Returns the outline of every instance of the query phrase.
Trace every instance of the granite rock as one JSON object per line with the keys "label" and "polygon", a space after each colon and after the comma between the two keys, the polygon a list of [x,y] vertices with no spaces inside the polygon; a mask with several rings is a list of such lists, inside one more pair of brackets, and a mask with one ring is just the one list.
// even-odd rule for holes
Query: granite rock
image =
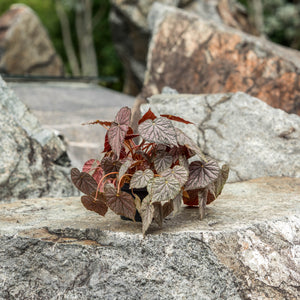
{"label": "granite rock", "polygon": [[152,224],[146,239],[142,238],[140,224],[122,220],[117,216],[110,213],[104,218],[83,208],[78,198],[36,199],[23,200],[8,204],[0,204],[0,299],[189,299],[299,299],[300,269],[300,242],[299,236],[300,224],[300,183],[299,179],[285,178],[263,178],[247,182],[227,184],[221,196],[207,208],[207,217],[202,221],[198,221],[198,208],[192,209],[183,207],[175,217],[166,219],[162,230]]}
{"label": "granite rock", "polygon": [[277,45],[262,38],[255,37],[229,27],[205,20],[197,16],[175,8],[155,3],[149,15],[152,26],[153,35],[149,48],[147,63],[147,72],[145,78],[143,91],[141,96],[144,100],[151,95],[160,93],[164,85],[175,89],[181,93],[205,94],[235,92],[242,91],[258,98],[276,108],[281,108],[287,112],[300,114],[300,52]]}
{"label": "granite rock", "polygon": [[38,197],[45,196],[67,196],[78,195],[69,178],[70,165],[70,161],[67,155],[65,146],[61,140],[50,130],[43,129],[36,118],[22,102],[17,98],[13,92],[0,77],[0,125],[1,129],[0,144],[0,197],[1,201],[11,201],[20,198]]}
{"label": "granite rock", "polygon": [[207,95],[169,94],[154,95],[149,100],[149,104],[142,105],[142,111],[145,112],[149,105],[155,114],[169,114],[179,116],[194,123],[196,125],[182,125],[176,122],[176,126],[184,130],[200,146],[204,153],[220,162],[229,164],[230,170],[229,181],[241,181],[266,176],[279,176],[300,177],[300,116],[293,114],[288,114],[282,110],[273,108],[262,101],[247,94],[241,92],[235,93]]}
{"label": "granite rock", "polygon": [[245,9],[234,0],[174,0],[161,0],[157,1],[151,0],[135,0],[131,1],[121,0],[111,0],[110,20],[114,42],[118,53],[122,60],[125,71],[125,77],[124,92],[133,95],[137,95],[140,91],[143,85],[147,54],[148,50],[148,46],[151,34],[147,21],[147,17],[151,7],[154,2],[158,2],[175,7],[179,7],[184,10],[198,15],[207,20],[212,20],[215,22],[228,25],[238,29],[253,33],[258,33],[250,23],[247,15]]}
{"label": "granite rock", "polygon": [[3,73],[15,75],[63,76],[64,72],[62,61],[56,52],[50,39],[46,31],[38,17],[29,7],[23,4],[13,4],[11,8],[0,17],[0,72]]}

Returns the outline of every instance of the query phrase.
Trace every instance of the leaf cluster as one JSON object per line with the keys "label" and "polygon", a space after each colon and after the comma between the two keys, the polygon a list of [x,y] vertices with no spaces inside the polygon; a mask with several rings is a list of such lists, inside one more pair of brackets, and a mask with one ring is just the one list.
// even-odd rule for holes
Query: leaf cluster
{"label": "leaf cluster", "polygon": [[[153,220],[161,227],[164,219],[172,212],[177,212],[183,203],[192,206],[199,206],[200,219],[204,218],[206,205],[215,200],[221,192],[228,176],[229,169],[226,164],[220,169],[215,160],[206,158],[199,147],[182,131],[174,126],[174,122],[189,124],[193,123],[172,115],[163,115],[157,116],[149,109],[139,121],[137,133],[134,133],[130,125],[131,109],[127,107],[122,107],[113,121],[103,121],[97,120],[86,124],[99,124],[107,129],[102,160],[92,159],[85,163],[81,172],[75,168],[71,170],[71,177],[74,184],[84,195],[81,200],[85,208],[104,216],[109,208],[118,215],[134,220],[137,209],[142,219],[142,229],[144,236]],[[141,188],[146,189],[148,195],[141,200],[136,191]],[[130,189],[127,193],[121,188],[128,184]]]}

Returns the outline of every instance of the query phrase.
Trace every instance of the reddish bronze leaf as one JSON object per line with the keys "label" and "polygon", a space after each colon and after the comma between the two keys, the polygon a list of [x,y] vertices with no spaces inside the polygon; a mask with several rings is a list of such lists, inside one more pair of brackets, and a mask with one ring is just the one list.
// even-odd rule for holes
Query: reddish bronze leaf
{"label": "reddish bronze leaf", "polygon": [[110,209],[116,213],[117,215],[121,215],[133,220],[135,219],[136,208],[134,199],[129,193],[121,191],[117,194],[117,190],[113,184],[106,184],[104,188],[105,193],[106,197],[106,202]]}
{"label": "reddish bronze leaf", "polygon": [[101,179],[103,175],[103,170],[100,166],[100,161],[95,159],[90,159],[85,163],[83,167],[82,172],[85,172],[92,176],[96,181],[98,183]]}
{"label": "reddish bronze leaf", "polygon": [[[122,107],[117,114],[115,118],[115,122],[121,125],[127,125],[129,129],[129,127],[131,116],[131,109],[128,107]],[[126,131],[127,132],[128,128]]]}
{"label": "reddish bronze leaf", "polygon": [[104,157],[101,161],[101,166],[105,173],[106,174],[113,172],[118,172],[121,166],[121,162],[117,160],[115,160],[110,157]]}
{"label": "reddish bronze leaf", "polygon": [[97,121],[92,121],[85,123],[81,124],[84,125],[90,125],[99,124],[105,127],[110,127],[112,123],[111,121],[107,121],[95,120]]}
{"label": "reddish bronze leaf", "polygon": [[101,216],[105,216],[106,212],[107,212],[108,208],[105,202],[97,199],[96,200],[90,196],[82,196],[81,199],[81,201],[85,208],[91,211],[93,211],[101,215]]}
{"label": "reddish bronze leaf", "polygon": [[183,203],[189,206],[198,206],[199,202],[198,197],[198,193],[199,189],[194,190],[184,191],[183,196]]}
{"label": "reddish bronze leaf", "polygon": [[111,151],[112,149],[109,143],[108,137],[108,133],[106,133],[105,138],[104,148],[103,153]]}
{"label": "reddish bronze leaf", "polygon": [[192,190],[206,187],[215,180],[216,180],[219,174],[219,168],[217,164],[214,160],[210,160],[210,161],[204,163],[200,161],[195,161],[190,164],[189,171],[189,177],[187,183],[186,181],[185,189],[188,190]]}
{"label": "reddish bronze leaf", "polygon": [[173,201],[171,200],[165,203],[164,204],[162,208],[163,212],[163,218],[167,217],[168,215],[172,213],[174,209],[173,205]]}
{"label": "reddish bronze leaf", "polygon": [[179,122],[186,124],[195,124],[189,121],[187,121],[180,117],[172,115],[161,114],[160,116],[163,117],[165,117],[171,120]]}
{"label": "reddish bronze leaf", "polygon": [[140,124],[146,120],[150,119],[152,120],[156,119],[156,117],[154,113],[152,112],[150,108],[149,109],[143,116],[139,121],[138,124]]}
{"label": "reddish bronze leaf", "polygon": [[85,194],[90,195],[97,190],[97,183],[94,178],[87,173],[83,172],[80,172],[77,168],[73,168],[71,171],[71,178],[74,184],[79,190]]}
{"label": "reddish bronze leaf", "polygon": [[119,124],[114,122],[109,129],[107,133],[108,135],[108,140],[111,147],[113,151],[117,156],[119,159],[121,149],[128,129],[128,125]]}

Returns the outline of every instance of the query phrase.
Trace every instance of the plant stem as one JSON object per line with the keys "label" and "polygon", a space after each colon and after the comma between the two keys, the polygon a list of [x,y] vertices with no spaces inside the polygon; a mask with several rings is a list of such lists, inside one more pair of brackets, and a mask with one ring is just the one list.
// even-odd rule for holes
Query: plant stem
{"label": "plant stem", "polygon": [[95,199],[97,199],[98,195],[98,192],[102,182],[103,182],[104,178],[105,178],[110,175],[117,174],[119,173],[117,172],[111,172],[103,176],[99,182],[97,187]]}

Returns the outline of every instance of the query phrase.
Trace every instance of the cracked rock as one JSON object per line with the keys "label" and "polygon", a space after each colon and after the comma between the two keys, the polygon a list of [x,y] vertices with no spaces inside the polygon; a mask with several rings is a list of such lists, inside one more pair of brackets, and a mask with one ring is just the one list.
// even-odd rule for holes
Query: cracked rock
{"label": "cracked rock", "polygon": [[66,149],[62,141],[50,130],[43,129],[33,114],[29,111],[28,107],[23,104],[7,86],[0,76],[0,126],[1,130],[0,143],[0,201],[11,201],[24,198],[48,196],[67,196],[78,195],[69,177],[70,167],[70,162],[66,154]]}
{"label": "cracked rock", "polygon": [[152,95],[161,93],[164,86],[175,89],[180,93],[205,94],[235,92],[242,91],[258,98],[276,108],[280,108],[289,113],[295,113],[300,115],[300,52],[277,45],[262,38],[256,37],[218,23],[209,21],[182,10],[155,3],[148,16],[153,25],[147,60],[147,69],[142,92],[140,98],[146,99]]}
{"label": "cracked rock", "polygon": [[105,218],[83,208],[79,198],[30,199],[0,204],[0,299],[7,299],[150,299],[228,299],[232,300],[245,299],[299,299],[300,268],[299,264],[300,196],[300,179],[290,178],[262,178],[246,182],[226,184],[222,194],[218,199],[208,206],[206,218],[200,222],[198,218],[198,208],[182,208],[176,216],[166,219],[161,230],[156,224],[152,224],[148,235],[143,239],[141,232],[141,224],[121,220],[120,217],[109,212]]}
{"label": "cracked rock", "polygon": [[262,101],[244,93],[237,93],[204,95],[170,94],[163,94],[152,96],[149,100],[149,104],[142,105],[142,112],[146,111],[149,106],[156,115],[163,114],[169,114],[181,117],[194,123],[196,125],[186,125],[176,122],[176,126],[184,130],[203,150],[209,156],[220,162],[229,164],[230,169],[229,182],[241,181],[266,176],[277,176],[300,177],[300,117],[294,114],[289,114],[279,109],[273,108]]}

